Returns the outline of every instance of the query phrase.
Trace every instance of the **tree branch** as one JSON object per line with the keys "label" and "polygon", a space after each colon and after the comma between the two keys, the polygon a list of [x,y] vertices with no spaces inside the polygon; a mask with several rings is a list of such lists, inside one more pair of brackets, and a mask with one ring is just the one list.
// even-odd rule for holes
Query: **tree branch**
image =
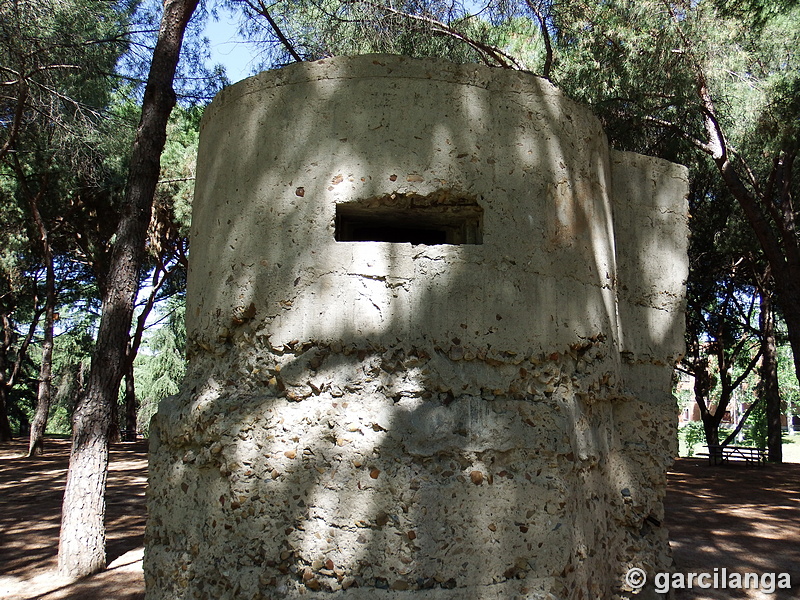
{"label": "tree branch", "polygon": [[730,433],[720,445],[725,446],[729,444],[738,434],[741,430],[745,424],[747,419],[755,407],[761,402],[761,398],[757,398],[748,408],[745,413],[741,418],[737,426],[734,431]]}
{"label": "tree branch", "polygon": [[193,176],[191,177],[172,178],[168,179],[160,179],[158,182],[159,185],[165,184],[176,183],[180,182],[193,181],[197,178]]}
{"label": "tree branch", "polygon": [[6,385],[10,388],[14,386],[21,370],[22,364],[27,353],[28,348],[33,339],[35,331],[42,314],[44,313],[44,308],[38,305],[38,297],[34,295],[34,299],[37,304],[29,327],[26,335],[17,352],[16,358],[12,367],[11,372],[6,381]]}
{"label": "tree branch", "polygon": [[284,34],[269,13],[268,8],[264,3],[263,0],[258,0],[258,5],[257,6],[250,0],[245,0],[246,4],[256,13],[264,17],[292,58],[297,62],[303,62],[302,57],[298,54],[293,45]]}
{"label": "tree branch", "polygon": [[0,150],[0,162],[4,159],[6,155],[16,144],[17,137],[18,137],[24,112],[26,102],[28,95],[28,88],[27,83],[24,79],[20,79],[16,105],[14,114],[8,137]]}
{"label": "tree branch", "polygon": [[410,20],[422,22],[432,26],[432,31],[461,41],[479,52],[487,65],[491,66],[485,57],[487,56],[494,60],[498,67],[521,69],[520,65],[510,56],[494,46],[475,40],[459,32],[448,25],[433,18],[404,12],[385,5],[364,0],[345,0],[350,3],[360,1],[364,4]]}
{"label": "tree branch", "polygon": [[698,139],[684,131],[681,127],[674,123],[656,117],[648,116],[644,116],[644,120],[646,121],[672,130],[703,152],[709,154],[713,153],[710,145]]}
{"label": "tree branch", "polygon": [[800,249],[798,249],[798,244],[795,220],[795,213],[793,208],[792,189],[793,166],[796,158],[796,153],[790,153],[782,152],[782,156],[780,162],[780,183],[782,184],[779,193],[779,203],[782,210],[781,229],[784,240],[784,245],[787,246],[787,259],[800,264]]}
{"label": "tree branch", "polygon": [[550,73],[552,68],[553,56],[553,49],[550,34],[547,28],[546,20],[539,8],[534,2],[533,0],[524,0],[536,17],[539,23],[540,33],[541,31],[544,41],[546,54],[543,69],[542,76],[550,82]]}

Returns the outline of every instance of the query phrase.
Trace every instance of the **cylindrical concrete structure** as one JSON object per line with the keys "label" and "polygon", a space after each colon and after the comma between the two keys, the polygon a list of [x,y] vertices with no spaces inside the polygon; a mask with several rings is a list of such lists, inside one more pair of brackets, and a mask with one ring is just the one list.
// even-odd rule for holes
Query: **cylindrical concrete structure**
{"label": "cylindrical concrete structure", "polygon": [[598,120],[543,80],[526,73],[378,55],[325,60],[261,74],[222,91],[204,115],[193,214],[187,320],[190,368],[180,394],[163,402],[152,424],[150,497],[145,570],[149,598],[341,598],[541,599],[611,598],[625,590],[623,574],[632,565],[653,572],[669,567],[667,533],[660,527],[666,470],[673,456],[676,408],[670,393],[671,368],[683,348],[683,290],[686,274],[686,169],[654,158],[610,151]]}

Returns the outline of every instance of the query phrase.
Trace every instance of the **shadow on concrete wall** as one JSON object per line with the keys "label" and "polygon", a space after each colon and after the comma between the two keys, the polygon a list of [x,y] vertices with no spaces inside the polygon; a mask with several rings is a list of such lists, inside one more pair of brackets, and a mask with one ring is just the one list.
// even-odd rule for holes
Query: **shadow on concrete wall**
{"label": "shadow on concrete wall", "polygon": [[[430,588],[443,598],[483,599],[511,593],[563,598],[608,597],[631,561],[662,570],[667,534],[657,530],[666,469],[662,427],[671,415],[668,367],[649,368],[646,384],[620,357],[629,336],[656,353],[670,333],[680,328],[681,313],[664,315],[668,332],[619,320],[617,265],[620,254],[633,258],[664,246],[658,226],[621,237],[610,193],[611,166],[598,123],[583,133],[584,110],[566,101],[540,105],[550,113],[528,116],[542,127],[517,128],[503,121],[521,92],[485,94],[471,82],[441,109],[447,118],[415,122],[416,112],[375,98],[362,114],[350,79],[324,79],[304,87],[291,106],[271,98],[229,133],[223,151],[206,151],[204,202],[194,206],[192,275],[196,297],[189,305],[191,365],[182,393],[163,404],[154,422],[146,574],[149,597],[280,597],[342,589],[396,593]],[[354,194],[370,198],[398,188],[426,191],[411,175],[425,178],[440,167],[447,172],[436,183],[477,199],[484,209],[484,243],[479,246],[419,246],[346,242],[337,247],[314,242],[315,236],[333,240],[332,206]],[[626,257],[625,288],[652,288],[652,282],[630,280],[654,269]],[[334,286],[343,278],[327,278],[341,258],[354,260],[345,297]],[[513,175],[531,194],[495,203]],[[414,84],[422,104],[434,62]],[[402,134],[416,141],[413,154],[392,136]],[[265,135],[293,142],[272,146],[258,142]],[[264,149],[255,157],[236,156],[236,149]],[[524,239],[512,230],[529,231],[528,249],[514,246]],[[377,128],[387,132],[382,145],[369,132]],[[239,99],[260,91],[252,80]],[[411,85],[401,78],[386,81],[386,87]],[[553,203],[550,213],[541,212],[541,196]],[[588,162],[565,164],[564,156],[578,156]],[[286,172],[297,173],[288,186],[280,182]],[[443,150],[463,159],[442,161]],[[641,341],[651,331],[665,339]],[[284,197],[270,198],[277,185]]]}

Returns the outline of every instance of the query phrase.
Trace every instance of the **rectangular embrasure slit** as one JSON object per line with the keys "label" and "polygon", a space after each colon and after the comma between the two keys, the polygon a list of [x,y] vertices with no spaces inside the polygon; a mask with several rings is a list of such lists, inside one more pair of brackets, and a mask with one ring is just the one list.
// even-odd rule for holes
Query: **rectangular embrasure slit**
{"label": "rectangular embrasure slit", "polygon": [[482,209],[477,203],[463,200],[459,203],[428,203],[424,197],[399,197],[393,194],[384,204],[378,199],[372,199],[369,204],[357,202],[336,205],[335,238],[337,242],[351,242],[370,241],[432,245],[482,244]]}

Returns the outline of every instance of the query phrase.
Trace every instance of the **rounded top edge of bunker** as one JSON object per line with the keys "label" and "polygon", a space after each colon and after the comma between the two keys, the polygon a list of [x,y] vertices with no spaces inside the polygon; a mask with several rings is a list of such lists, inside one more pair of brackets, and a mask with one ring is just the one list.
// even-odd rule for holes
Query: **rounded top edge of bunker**
{"label": "rounded top edge of bunker", "polygon": [[242,80],[221,90],[205,110],[202,123],[208,122],[217,111],[247,95],[269,88],[321,80],[378,78],[383,77],[397,79],[429,80],[470,85],[486,89],[501,88],[506,91],[518,91],[558,97],[587,111],[585,106],[571,100],[558,88],[548,80],[529,71],[483,65],[476,63],[456,63],[446,59],[433,57],[419,58],[390,54],[366,54],[353,56],[342,55],[306,62],[298,62],[274,69],[267,70]]}

